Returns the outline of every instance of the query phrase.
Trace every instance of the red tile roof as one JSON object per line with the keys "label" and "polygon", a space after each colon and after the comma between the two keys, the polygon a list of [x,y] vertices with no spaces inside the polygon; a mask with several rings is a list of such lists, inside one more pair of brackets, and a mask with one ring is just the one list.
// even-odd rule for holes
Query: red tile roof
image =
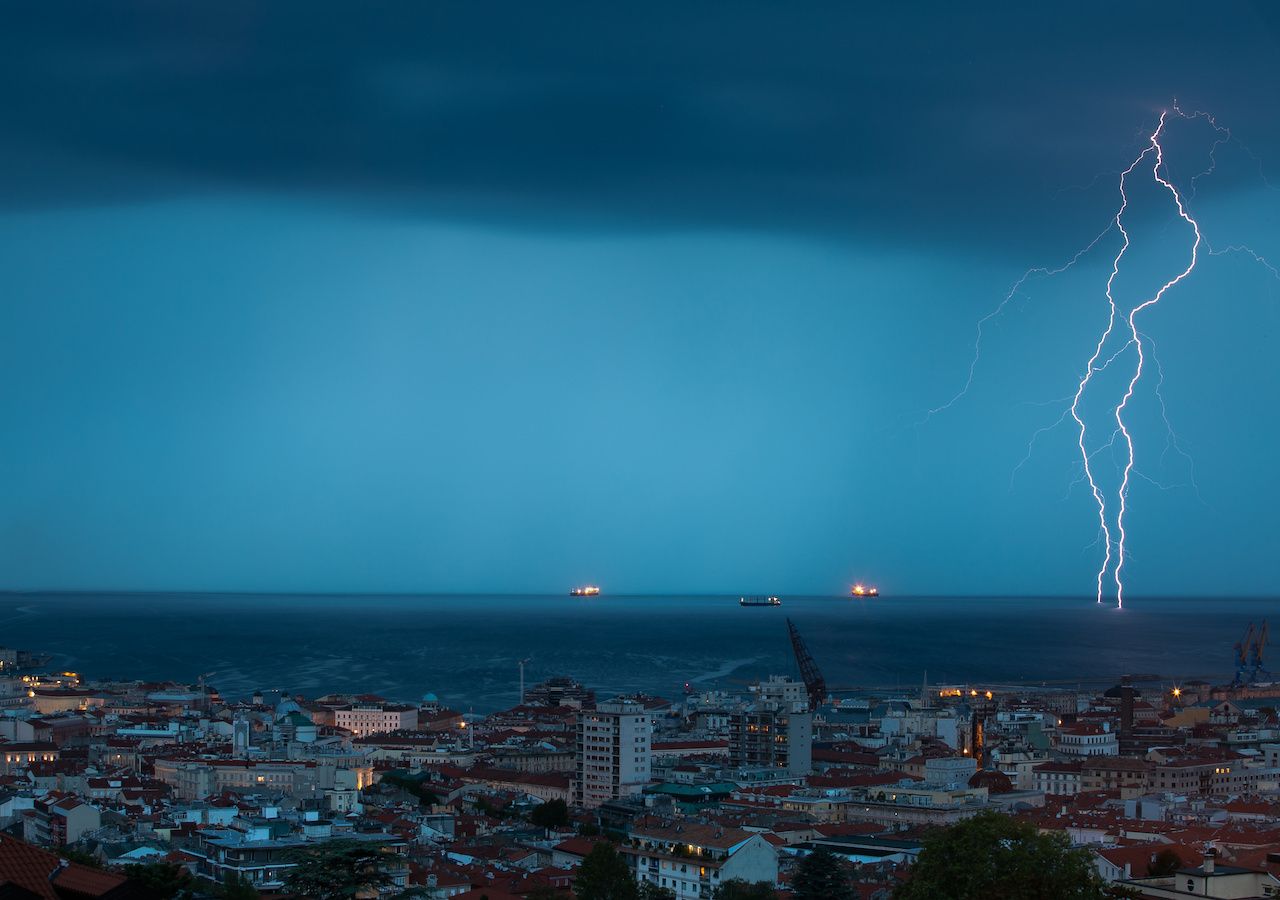
{"label": "red tile roof", "polygon": [[125,877],[78,864],[64,862],[56,854],[33,846],[11,836],[0,834],[0,883],[12,884],[47,900],[62,900],[59,888],[86,897],[100,897],[125,883]]}

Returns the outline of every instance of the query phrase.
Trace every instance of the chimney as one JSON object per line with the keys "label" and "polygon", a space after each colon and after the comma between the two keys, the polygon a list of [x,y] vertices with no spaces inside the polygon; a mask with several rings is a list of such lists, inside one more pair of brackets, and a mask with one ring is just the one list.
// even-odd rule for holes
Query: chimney
{"label": "chimney", "polygon": [[1205,875],[1211,875],[1214,873],[1216,856],[1216,850],[1211,847],[1205,850],[1203,859],[1202,870]]}

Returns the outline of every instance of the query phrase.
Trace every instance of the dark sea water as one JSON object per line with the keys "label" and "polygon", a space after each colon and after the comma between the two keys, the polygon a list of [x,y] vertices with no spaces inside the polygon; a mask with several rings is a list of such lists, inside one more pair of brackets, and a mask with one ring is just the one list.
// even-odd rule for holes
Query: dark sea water
{"label": "dark sea water", "polygon": [[528,657],[528,684],[556,674],[572,675],[604,695],[639,690],[674,698],[688,681],[696,687],[734,689],[769,673],[796,673],[784,619],[793,618],[833,689],[869,687],[916,689],[927,671],[931,683],[1047,681],[1103,682],[1121,673],[1150,673],[1173,679],[1229,677],[1233,645],[1250,623],[1280,613],[1280,601],[1257,599],[1132,599],[1122,611],[1087,599],[877,598],[786,597],[780,608],[739,608],[736,597],[398,596],[0,594],[0,644],[57,654],[50,668],[70,668],[89,676],[192,680],[204,672],[226,697],[274,687],[312,695],[333,691],[372,692],[407,700],[431,691],[450,704],[482,712],[512,704],[518,698],[518,659]]}

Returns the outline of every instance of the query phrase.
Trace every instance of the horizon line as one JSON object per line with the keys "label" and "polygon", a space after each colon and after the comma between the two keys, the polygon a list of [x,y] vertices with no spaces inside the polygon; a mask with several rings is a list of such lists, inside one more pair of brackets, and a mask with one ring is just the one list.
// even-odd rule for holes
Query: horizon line
{"label": "horizon line", "polygon": [[[117,596],[219,596],[422,598],[479,597],[539,598],[572,597],[568,592],[508,591],[479,590],[467,591],[358,591],[217,589],[21,588],[0,588],[0,596],[58,597],[92,595]],[[1094,595],[1063,593],[939,593],[891,594],[874,597],[851,597],[849,593],[784,593],[774,595],[799,599],[845,599],[878,602],[908,600],[1078,600],[1098,603]],[[626,591],[614,593],[602,593],[595,597],[574,597],[580,600],[656,598],[727,598],[756,595],[737,592]],[[1210,595],[1196,593],[1154,594],[1131,595],[1132,600],[1278,600],[1280,596],[1271,593]],[[1114,601],[1103,600],[1103,605],[1112,606]]]}

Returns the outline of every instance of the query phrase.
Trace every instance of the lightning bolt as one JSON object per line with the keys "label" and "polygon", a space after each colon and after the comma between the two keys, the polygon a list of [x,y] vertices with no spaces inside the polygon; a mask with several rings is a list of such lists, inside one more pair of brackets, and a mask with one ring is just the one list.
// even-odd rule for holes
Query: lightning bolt
{"label": "lightning bolt", "polygon": [[1197,264],[1199,249],[1203,239],[1199,224],[1188,212],[1182,196],[1173,183],[1161,174],[1164,162],[1160,137],[1167,115],[1162,113],[1158,127],[1152,135],[1152,146],[1155,152],[1155,162],[1152,168],[1153,178],[1169,191],[1176,205],[1179,216],[1192,228],[1194,235],[1189,261],[1185,269],[1167,282],[1150,298],[1135,306],[1128,315],[1127,320],[1137,351],[1137,364],[1125,394],[1115,411],[1117,425],[1123,434],[1127,447],[1127,459],[1118,493],[1119,503],[1117,518],[1118,543],[1116,568],[1114,573],[1117,607],[1122,607],[1124,587],[1122,572],[1125,561],[1126,530],[1124,521],[1127,510],[1128,489],[1135,459],[1133,439],[1124,422],[1124,412],[1143,374],[1145,360],[1144,343],[1137,327],[1137,317],[1143,310],[1156,305],[1168,291],[1189,276]]}
{"label": "lightning bolt", "polygon": [[[1024,455],[1011,474],[1009,488],[1031,457],[1039,437],[1062,426],[1069,415],[1077,426],[1078,473],[1066,490],[1069,497],[1077,483],[1087,483],[1097,508],[1098,536],[1093,545],[1102,544],[1103,557],[1094,579],[1098,604],[1106,598],[1108,573],[1114,586],[1116,608],[1123,608],[1125,595],[1124,567],[1131,557],[1127,519],[1130,508],[1129,488],[1137,478],[1164,490],[1190,486],[1199,498],[1193,458],[1187,453],[1173,429],[1163,395],[1164,372],[1151,337],[1139,329],[1139,318],[1191,275],[1203,255],[1216,256],[1236,253],[1246,255],[1280,281],[1280,267],[1246,245],[1234,244],[1216,249],[1209,244],[1189,207],[1200,181],[1214,174],[1218,166],[1217,151],[1228,143],[1241,147],[1259,166],[1259,175],[1269,189],[1260,159],[1209,113],[1199,110],[1184,112],[1174,100],[1171,110],[1163,111],[1138,154],[1118,176],[1119,205],[1106,228],[1060,266],[1030,268],[1017,279],[993,310],[979,319],[965,384],[946,402],[928,411],[922,422],[958,403],[971,390],[981,357],[985,328],[1002,314],[1031,278],[1055,276],[1072,268],[1113,230],[1122,238],[1106,281],[1107,321],[1070,396],[1032,405],[1055,406],[1070,401],[1054,420],[1032,432]],[[1180,219],[1192,231],[1188,262],[1153,293],[1124,312],[1113,291],[1132,240],[1125,218],[1130,209],[1130,188],[1133,178],[1148,171],[1161,192],[1167,192]],[[1163,484],[1137,468],[1135,440],[1125,416],[1150,364],[1158,370],[1154,393],[1167,433],[1159,464],[1163,467],[1171,449],[1186,460],[1191,467],[1187,484]],[[1207,152],[1208,166],[1185,181],[1185,194],[1170,170],[1163,143],[1171,117],[1204,121],[1215,134]],[[1134,362],[1122,395],[1109,409],[1110,435],[1103,443],[1090,451],[1090,432],[1082,408],[1096,377],[1122,358]],[[1111,468],[1119,470],[1119,486],[1109,493],[1097,477],[1097,458],[1108,453]],[[1106,353],[1119,340],[1119,349]]]}
{"label": "lightning bolt", "polygon": [[[1124,215],[1128,207],[1127,180],[1148,157],[1154,155],[1151,171],[1153,179],[1170,193],[1180,217],[1192,228],[1194,235],[1189,262],[1183,270],[1165,282],[1155,294],[1134,306],[1124,318],[1130,333],[1129,344],[1136,347],[1136,363],[1125,392],[1113,412],[1116,428],[1125,443],[1125,462],[1116,496],[1115,534],[1114,546],[1115,566],[1112,576],[1115,585],[1117,608],[1123,608],[1124,587],[1123,570],[1128,554],[1125,516],[1129,510],[1129,487],[1134,476],[1135,456],[1134,439],[1125,422],[1125,412],[1144,373],[1146,361],[1146,345],[1137,325],[1138,314],[1160,302],[1168,291],[1188,277],[1195,268],[1203,238],[1198,222],[1189,214],[1182,195],[1172,181],[1163,174],[1166,168],[1161,138],[1169,115],[1163,111],[1156,129],[1151,133],[1148,145],[1122,174],[1119,181],[1121,204],[1113,222],[1123,237],[1123,243],[1114,260],[1105,291],[1110,311],[1107,326],[1100,337],[1079,384],[1071,410],[1079,429],[1079,446],[1084,477],[1088,482],[1097,507],[1105,555],[1096,577],[1097,602],[1102,603],[1104,596],[1104,581],[1111,566],[1113,551],[1112,529],[1107,516],[1107,501],[1094,475],[1087,446],[1087,428],[1080,411],[1080,403],[1094,375],[1101,370],[1097,361],[1116,327],[1119,312],[1112,289],[1123,259],[1130,246],[1130,236],[1124,224]],[[1206,116],[1219,135],[1210,152],[1226,140],[1219,126]],[[1202,113],[1187,115],[1175,108],[1175,112],[1185,118],[1201,117]],[[1198,177],[1213,172],[1214,164],[1212,157],[1210,167]]]}
{"label": "lightning bolt", "polygon": [[[1078,442],[1083,468],[1083,476],[1088,482],[1098,510],[1100,533],[1104,548],[1104,559],[1097,576],[1097,599],[1100,604],[1103,598],[1103,580],[1111,562],[1112,544],[1111,533],[1106,514],[1106,500],[1091,469],[1091,457],[1086,445],[1086,425],[1080,413],[1080,402],[1094,375],[1102,369],[1097,364],[1106,343],[1114,330],[1118,312],[1113,292],[1114,281],[1118,275],[1121,262],[1131,243],[1130,236],[1122,221],[1128,206],[1127,179],[1153,148],[1149,144],[1121,175],[1119,181],[1121,204],[1114,217],[1112,224],[1122,235],[1123,242],[1114,259],[1111,273],[1107,280],[1105,293],[1109,308],[1108,322],[1098,341],[1081,377],[1069,410],[1079,429]],[[1160,125],[1150,138],[1150,144],[1154,144],[1165,119],[1162,115]]]}

